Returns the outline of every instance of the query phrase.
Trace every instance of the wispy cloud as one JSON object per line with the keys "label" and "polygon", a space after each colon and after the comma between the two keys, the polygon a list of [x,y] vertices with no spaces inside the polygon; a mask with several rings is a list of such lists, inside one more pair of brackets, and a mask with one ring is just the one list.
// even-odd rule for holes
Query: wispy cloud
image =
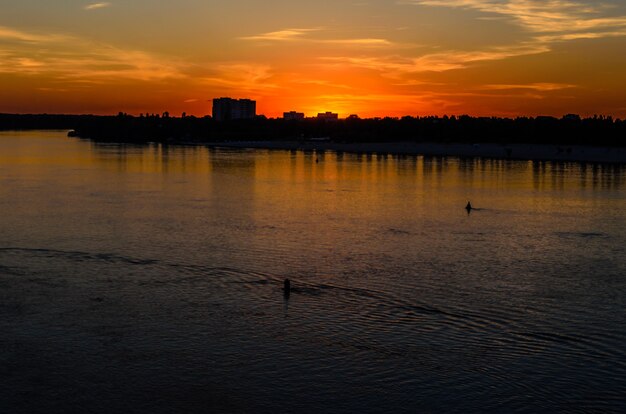
{"label": "wispy cloud", "polygon": [[494,84],[484,85],[481,89],[498,91],[500,90],[504,91],[509,90],[533,90],[543,92],[547,92],[573,88],[578,87],[572,84],[552,83],[530,83],[528,84]]}
{"label": "wispy cloud", "polygon": [[488,48],[484,50],[472,51],[454,51],[431,54],[427,54],[418,58],[414,59],[413,64],[415,71],[431,71],[438,72],[464,68],[473,63],[501,60],[514,57],[544,53],[550,50],[546,45],[531,44],[522,44]]}
{"label": "wispy cloud", "polygon": [[0,26],[0,41],[16,41],[30,43],[47,43],[62,42],[70,39],[68,36],[56,34],[44,34],[27,32],[4,26]]}
{"label": "wispy cloud", "polygon": [[411,58],[396,56],[374,57],[352,57],[348,56],[336,57],[321,57],[322,60],[331,64],[342,65],[346,64],[357,67],[383,72],[392,77],[399,78],[405,75],[423,72],[441,72],[464,68],[471,64],[482,62],[499,60],[519,56],[543,53],[550,50],[546,45],[527,44],[502,47],[495,47],[480,51],[451,51],[424,55],[419,57]]}
{"label": "wispy cloud", "polygon": [[548,43],[562,42],[569,41],[587,39],[597,39],[613,37],[619,37],[626,36],[626,26],[624,29],[618,30],[599,32],[584,32],[548,34],[539,36],[535,38],[537,42]]}
{"label": "wispy cloud", "polygon": [[376,47],[392,45],[392,42],[386,39],[376,38],[343,38],[333,39],[314,37],[309,35],[325,30],[322,28],[291,28],[250,36],[241,37],[242,40],[270,42],[296,42],[294,41],[324,44],[331,44],[349,46]]}
{"label": "wispy cloud", "polygon": [[186,64],[171,58],[165,58],[145,51],[124,49],[89,41],[83,38],[63,34],[47,33],[33,33],[6,27],[0,27],[0,41],[2,45],[2,58],[0,62],[0,73],[27,75],[45,75],[49,78],[66,81],[98,83],[114,79],[122,80],[127,79],[146,81],[185,77]]}
{"label": "wispy cloud", "polygon": [[89,4],[85,6],[84,7],[85,10],[93,10],[105,8],[112,6],[112,3],[108,2],[97,2],[99,3],[95,3]]}
{"label": "wispy cloud", "polygon": [[333,44],[351,46],[390,46],[393,44],[390,40],[375,38],[356,38],[352,39],[340,39],[318,40],[312,40],[321,43]]}
{"label": "wispy cloud", "polygon": [[507,0],[503,1],[491,0],[404,0],[399,3],[436,7],[461,8],[475,10],[482,13],[499,15],[507,18],[530,32],[541,33],[573,33],[579,31],[590,31],[599,33],[614,32],[616,28],[626,28],[626,15],[620,15],[614,16],[607,12],[614,11],[610,5],[600,2],[591,4],[567,0]]}
{"label": "wispy cloud", "polygon": [[291,41],[300,39],[308,33],[317,31],[321,30],[318,28],[290,28],[292,29],[287,29],[265,33],[251,36],[240,37],[244,40],[277,41]]}
{"label": "wispy cloud", "polygon": [[260,93],[278,88],[278,85],[272,82],[274,74],[271,66],[266,64],[251,63],[245,62],[235,62],[231,63],[218,63],[211,66],[212,75],[198,78],[201,83],[227,90],[233,90],[239,93],[243,91],[250,93]]}

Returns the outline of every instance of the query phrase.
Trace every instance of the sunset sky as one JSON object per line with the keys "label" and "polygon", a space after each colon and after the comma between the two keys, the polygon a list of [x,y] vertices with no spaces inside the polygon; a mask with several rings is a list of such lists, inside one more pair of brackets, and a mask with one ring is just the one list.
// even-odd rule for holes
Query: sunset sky
{"label": "sunset sky", "polygon": [[292,109],[311,115],[321,111],[336,111],[343,117],[355,112],[361,116],[381,116],[461,114],[511,116],[524,115],[603,114],[626,118],[626,0],[577,1],[569,0],[319,0],[315,2],[276,0],[176,0],[127,0],[95,3],[75,0],[0,0],[0,112],[23,113],[127,113],[164,112],[203,115],[211,113],[211,98],[223,96],[257,99],[257,112],[274,117]]}

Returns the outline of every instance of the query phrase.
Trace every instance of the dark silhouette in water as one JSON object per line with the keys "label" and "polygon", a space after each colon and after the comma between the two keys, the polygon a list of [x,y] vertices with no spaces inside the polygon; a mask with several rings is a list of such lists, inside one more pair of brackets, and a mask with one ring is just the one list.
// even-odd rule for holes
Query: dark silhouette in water
{"label": "dark silhouette in water", "polygon": [[469,200],[465,208],[468,212],[469,213],[473,208],[470,201]]}
{"label": "dark silhouette in water", "polygon": [[284,297],[287,298],[290,296],[291,286],[290,281],[289,279],[285,279],[283,289]]}

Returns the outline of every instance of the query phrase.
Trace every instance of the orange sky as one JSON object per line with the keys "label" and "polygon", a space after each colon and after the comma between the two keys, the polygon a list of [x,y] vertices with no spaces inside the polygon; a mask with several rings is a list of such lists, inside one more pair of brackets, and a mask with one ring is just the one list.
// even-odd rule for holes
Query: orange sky
{"label": "orange sky", "polygon": [[205,1],[182,0],[168,4],[146,0],[115,1],[96,3],[69,0],[59,4],[44,0],[10,0],[3,3],[0,19],[0,112],[39,113],[127,113],[164,112],[203,115],[211,113],[211,98],[223,96],[256,98],[258,113],[278,117],[283,111],[296,110],[311,115],[327,110],[346,115],[380,116],[464,114],[505,116],[576,113],[626,116],[626,6],[622,0],[595,1],[551,0],[403,0],[290,2],[282,0]]}

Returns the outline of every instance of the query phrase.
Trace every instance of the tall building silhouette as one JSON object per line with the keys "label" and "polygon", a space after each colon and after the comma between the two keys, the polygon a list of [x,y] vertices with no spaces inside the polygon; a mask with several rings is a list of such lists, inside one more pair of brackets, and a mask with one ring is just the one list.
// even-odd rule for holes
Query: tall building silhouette
{"label": "tall building silhouette", "polygon": [[317,118],[318,119],[328,121],[334,121],[338,120],[338,113],[326,112],[324,113],[318,113]]}
{"label": "tall building silhouette", "polygon": [[248,99],[235,99],[222,97],[213,99],[213,105],[212,114],[213,118],[219,121],[235,120],[240,119],[253,119],[256,115],[256,101]]}
{"label": "tall building silhouette", "polygon": [[305,117],[304,113],[302,113],[294,111],[289,111],[291,112],[284,112],[283,114],[283,118],[286,120],[303,120]]}

